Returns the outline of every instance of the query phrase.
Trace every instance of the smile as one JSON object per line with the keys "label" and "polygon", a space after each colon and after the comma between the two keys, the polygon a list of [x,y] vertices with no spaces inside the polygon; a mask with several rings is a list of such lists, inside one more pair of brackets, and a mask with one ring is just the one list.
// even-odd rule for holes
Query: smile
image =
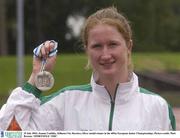
{"label": "smile", "polygon": [[116,62],[114,61],[112,62],[101,62],[100,65],[105,66],[110,66]]}

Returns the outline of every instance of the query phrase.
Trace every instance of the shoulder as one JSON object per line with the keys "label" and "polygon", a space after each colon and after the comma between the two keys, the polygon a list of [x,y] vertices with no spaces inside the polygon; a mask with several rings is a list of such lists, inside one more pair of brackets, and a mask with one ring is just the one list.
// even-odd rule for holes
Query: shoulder
{"label": "shoulder", "polygon": [[144,88],[140,87],[140,91],[139,91],[142,96],[146,99],[150,100],[152,102],[156,102],[160,104],[167,104],[167,102],[163,97],[156,93],[148,90]]}
{"label": "shoulder", "polygon": [[144,100],[144,104],[148,106],[146,107],[151,107],[148,109],[151,109],[158,114],[163,118],[164,115],[167,115],[169,119],[173,130],[177,129],[176,128],[176,125],[175,118],[172,107],[171,106],[164,98],[157,94],[146,89],[140,87],[140,91],[141,95],[142,96]]}
{"label": "shoulder", "polygon": [[92,90],[92,88],[90,84],[87,84],[83,85],[79,85],[64,87],[64,88],[59,90],[59,93],[62,93],[68,91],[76,91],[87,92],[91,92]]}
{"label": "shoulder", "polygon": [[61,89],[56,92],[53,93],[47,96],[43,96],[40,98],[41,102],[41,104],[46,103],[48,101],[49,101],[54,98],[61,95],[61,96],[71,94],[71,95],[76,94],[82,94],[82,95],[86,93],[90,93],[92,92],[92,88],[90,84],[86,84],[84,85],[80,85],[68,86]]}
{"label": "shoulder", "polygon": [[155,112],[162,113],[163,110],[164,114],[166,112],[169,110],[168,107],[169,106],[167,102],[164,98],[157,94],[146,89],[142,88],[140,88],[140,95],[141,99],[143,102],[144,106],[148,108],[148,110],[151,110]]}

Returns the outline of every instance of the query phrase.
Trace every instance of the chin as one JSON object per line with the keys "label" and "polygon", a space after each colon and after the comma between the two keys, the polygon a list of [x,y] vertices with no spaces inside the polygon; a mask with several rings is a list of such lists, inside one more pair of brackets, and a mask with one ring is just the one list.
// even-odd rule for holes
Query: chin
{"label": "chin", "polygon": [[118,73],[113,70],[104,70],[106,71],[102,71],[101,74],[109,76],[111,76],[118,75],[116,74]]}

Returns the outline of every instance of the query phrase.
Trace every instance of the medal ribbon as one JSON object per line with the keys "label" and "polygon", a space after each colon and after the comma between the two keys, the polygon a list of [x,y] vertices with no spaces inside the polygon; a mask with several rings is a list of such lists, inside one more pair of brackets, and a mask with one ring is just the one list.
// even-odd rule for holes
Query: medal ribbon
{"label": "medal ribbon", "polygon": [[[54,48],[50,51],[48,56],[51,57],[51,56],[55,56],[57,54],[58,50],[57,51],[58,43],[56,41],[52,40],[49,40],[54,43]],[[33,52],[35,57],[40,57],[40,52],[43,45],[44,47],[44,43],[41,44],[34,49]]]}

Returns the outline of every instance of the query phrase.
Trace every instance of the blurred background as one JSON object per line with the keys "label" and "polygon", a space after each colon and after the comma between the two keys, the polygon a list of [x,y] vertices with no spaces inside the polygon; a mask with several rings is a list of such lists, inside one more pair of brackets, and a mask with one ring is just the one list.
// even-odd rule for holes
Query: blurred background
{"label": "blurred background", "polygon": [[[0,0],[0,98],[0,107],[4,104],[12,89],[23,84],[27,80],[30,75],[32,66],[32,52],[35,47],[46,40],[50,40],[53,39],[59,43],[58,51],[59,54],[57,64],[54,73],[56,83],[53,89],[45,94],[49,94],[60,89],[68,85],[78,85],[90,82],[91,70],[85,70],[85,68],[87,61],[81,42],[80,35],[82,25],[86,17],[97,10],[105,7],[114,6],[118,8],[129,20],[133,31],[133,39],[134,45],[132,58],[135,72],[139,75],[141,86],[154,92],[164,97],[173,108],[176,115],[176,120],[180,122],[180,49],[180,0],[99,0]],[[22,8],[19,12],[18,2],[21,2]],[[179,131],[180,130],[179,123],[177,123]],[[19,77],[21,77],[21,82],[19,82]],[[18,27],[21,28],[19,33]],[[17,47],[21,44],[21,48]],[[20,18],[20,23],[18,22]]]}

